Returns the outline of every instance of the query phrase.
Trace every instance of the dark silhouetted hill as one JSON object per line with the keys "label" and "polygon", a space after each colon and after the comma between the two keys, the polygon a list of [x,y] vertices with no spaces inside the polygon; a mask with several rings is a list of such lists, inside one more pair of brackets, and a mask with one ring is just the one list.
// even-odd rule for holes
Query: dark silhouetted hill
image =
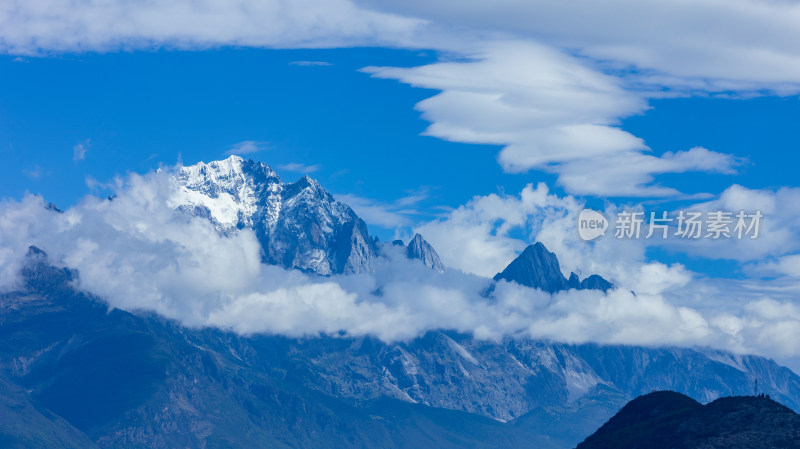
{"label": "dark silhouetted hill", "polygon": [[631,401],[595,433],[578,445],[578,449],[653,449],[760,448],[800,448],[800,416],[789,408],[764,396],[741,396],[720,398],[704,406],[687,396],[672,391],[662,391],[641,396]]}

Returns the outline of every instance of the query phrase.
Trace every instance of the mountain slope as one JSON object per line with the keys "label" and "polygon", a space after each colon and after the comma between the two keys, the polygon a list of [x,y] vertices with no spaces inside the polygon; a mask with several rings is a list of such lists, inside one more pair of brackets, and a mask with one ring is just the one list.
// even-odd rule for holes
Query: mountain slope
{"label": "mountain slope", "polygon": [[[515,337],[496,343],[445,331],[434,331],[408,342],[386,343],[376,339],[323,337],[300,339],[264,335],[245,337],[214,329],[192,330],[150,314],[109,311],[102,301],[72,290],[72,280],[78,273],[49,266],[45,254],[32,247],[24,273],[24,290],[0,296],[0,381],[11,385],[66,434],[73,432],[75,441],[91,441],[101,447],[438,447],[571,447],[581,441],[631,398],[656,388],[672,388],[704,401],[751,390],[753,377],[763,378],[763,389],[798,408],[800,377],[764,358],[699,352],[689,349],[557,344]],[[21,434],[36,435],[22,412],[9,419],[21,425]]]}
{"label": "mountain slope", "polygon": [[596,432],[579,445],[578,449],[676,448],[696,449],[707,448],[784,448],[797,447],[800,442],[800,415],[765,396],[745,396],[720,398],[704,406],[684,395],[669,391],[660,391],[639,397],[630,402]]}
{"label": "mountain slope", "polygon": [[69,424],[66,420],[35,403],[28,395],[22,387],[13,384],[5,380],[0,375],[0,447],[7,449],[81,449],[96,448],[93,442],[83,433]]}
{"label": "mountain slope", "polygon": [[534,436],[521,431],[509,433],[502,423],[474,414],[417,405],[385,397],[356,405],[307,386],[308,375],[296,364],[291,340],[273,338],[263,353],[248,344],[251,340],[216,330],[190,330],[150,314],[136,315],[118,310],[109,311],[101,301],[72,290],[64,271],[47,265],[43,252],[33,249],[25,273],[27,281],[25,290],[0,295],[0,337],[6,344],[0,346],[0,395],[3,399],[0,439],[4,447],[70,447],[133,448],[275,447],[280,448],[403,448],[430,447],[523,448]]}

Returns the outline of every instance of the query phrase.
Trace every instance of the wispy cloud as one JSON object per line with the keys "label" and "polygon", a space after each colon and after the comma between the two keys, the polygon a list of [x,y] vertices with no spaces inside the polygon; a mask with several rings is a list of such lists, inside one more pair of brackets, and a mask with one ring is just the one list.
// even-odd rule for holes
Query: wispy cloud
{"label": "wispy cloud", "polygon": [[[491,3],[475,2],[466,7],[459,0],[443,0],[436,2],[380,2],[393,11],[429,20],[433,23],[456,25],[474,30],[490,30],[571,50],[600,63],[615,73],[624,72],[626,80],[637,90],[644,89],[656,95],[664,93],[659,86],[683,93],[748,91],[762,94],[769,91],[783,95],[796,94],[800,88],[800,48],[786,43],[800,41],[800,4],[793,1],[740,0],[734,3],[715,0],[699,0],[688,2],[661,0],[642,2],[635,0],[577,0],[570,2],[499,0]],[[757,40],[741,38],[741,30],[748,30]],[[687,27],[693,20],[708,26]],[[662,37],[680,35],[681,39],[666,39]]]}
{"label": "wispy cloud", "polygon": [[267,142],[255,141],[251,140],[247,140],[236,143],[223,154],[228,155],[242,155],[251,154],[266,150],[268,146]]}
{"label": "wispy cloud", "polygon": [[78,162],[84,160],[89,149],[91,143],[91,139],[87,139],[73,146],[73,161]]}
{"label": "wispy cloud", "polygon": [[134,48],[162,48],[201,49],[226,45],[277,48],[324,48],[381,44],[391,45],[412,40],[415,29],[424,21],[368,9],[350,0],[303,0],[290,6],[279,0],[210,0],[202,5],[192,0],[155,0],[142,3],[134,8],[127,1],[115,0],[101,2],[85,1],[67,5],[57,0],[31,0],[19,3],[0,15],[0,51],[21,54],[36,54],[57,52],[104,51]]}
{"label": "wispy cloud", "polygon": [[303,66],[332,66],[332,63],[324,61],[293,61],[289,63],[290,65]]}
{"label": "wispy cloud", "polygon": [[394,201],[394,204],[400,207],[412,206],[426,200],[430,197],[430,193],[431,189],[427,186],[423,186],[416,189],[407,191],[405,196],[399,198]]}
{"label": "wispy cloud", "polygon": [[278,168],[283,170],[298,173],[309,174],[320,170],[321,166],[318,164],[307,165],[299,163],[287,163],[289,164],[280,165]]}
{"label": "wispy cloud", "polygon": [[745,271],[750,275],[770,277],[779,277],[800,278],[800,254],[793,254],[772,259],[762,262],[752,264],[745,266]]}
{"label": "wispy cloud", "polygon": [[350,194],[336,194],[335,197],[339,200],[349,205],[356,213],[361,218],[368,224],[375,225],[391,229],[404,226],[408,226],[413,223],[407,214],[399,210],[394,205],[379,202],[369,199]]}
{"label": "wispy cloud", "polygon": [[367,223],[391,229],[411,226],[421,213],[414,207],[429,197],[428,188],[422,188],[407,192],[407,195],[390,202],[380,201],[351,194],[337,194],[335,198],[347,204]]}
{"label": "wispy cloud", "polygon": [[[326,48],[364,45],[468,51],[476,38],[501,34],[571,50],[605,64],[617,73],[623,67],[627,79],[635,88],[657,93],[662,86],[692,92],[772,91],[784,94],[797,93],[800,86],[800,49],[787,43],[800,41],[800,5],[790,1],[741,0],[734,3],[722,3],[718,0],[699,0],[690,2],[625,0],[556,2],[542,0],[463,3],[457,0],[403,1],[302,0],[296,7],[287,7],[279,0],[237,0],[232,8],[230,1],[210,0],[201,6],[190,0],[152,0],[133,8],[124,0],[65,2],[55,0],[30,0],[18,3],[0,18],[0,51],[22,54],[58,52],[103,51],[132,48],[204,48],[228,45],[277,48]],[[740,30],[748,30],[759,39],[742,39]],[[708,24],[701,27],[686,27],[687,21]],[[681,39],[662,39],[680,33]]]}
{"label": "wispy cloud", "polygon": [[112,192],[121,188],[124,181],[121,178],[117,177],[107,182],[102,182],[91,176],[86,176],[84,180],[85,184],[90,191],[94,194],[98,194],[100,192]]}
{"label": "wispy cloud", "polygon": [[44,172],[42,166],[36,165],[29,169],[23,169],[22,172],[24,175],[33,180],[39,180],[43,176]]}

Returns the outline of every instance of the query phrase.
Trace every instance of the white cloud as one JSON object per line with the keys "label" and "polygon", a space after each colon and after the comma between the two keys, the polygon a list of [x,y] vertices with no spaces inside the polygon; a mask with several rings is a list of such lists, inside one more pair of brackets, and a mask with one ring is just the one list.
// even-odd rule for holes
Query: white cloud
{"label": "white cloud", "polygon": [[147,49],[163,47],[185,49],[193,49],[223,46],[245,46],[271,48],[326,48],[404,42],[413,37],[420,20],[366,10],[347,0],[212,0],[199,3],[190,0],[122,1],[81,0],[67,4],[56,0],[13,0],[0,6],[0,51],[15,54],[35,54],[54,52],[113,51],[123,49]]}
{"label": "white cloud", "polygon": [[[766,261],[800,252],[800,236],[797,231],[800,227],[800,212],[796,205],[800,203],[800,188],[785,187],[774,190],[751,189],[738,185],[733,185],[724,191],[715,199],[686,207],[686,209],[705,213],[719,211],[730,213],[733,221],[730,226],[732,231],[737,220],[735,216],[741,211],[754,215],[758,210],[763,216],[758,223],[758,236],[751,239],[752,233],[739,238],[732,232],[732,237],[718,240],[710,239],[683,239],[673,236],[665,242],[658,242],[671,250],[712,259],[727,259],[742,262],[751,262],[749,269],[759,270],[753,263],[757,263],[761,269],[791,270],[790,258],[783,262],[768,262]],[[704,227],[703,234],[707,233]]]}
{"label": "white cloud", "polygon": [[293,61],[288,64],[292,65],[308,67],[321,66],[329,66],[333,65],[329,62],[323,61]]}
{"label": "white cloud", "polygon": [[560,184],[570,193],[612,196],[666,196],[680,194],[676,189],[651,184],[656,174],[692,171],[718,172],[732,174],[739,161],[730,156],[699,148],[653,156],[643,140],[617,127],[621,118],[644,112],[648,108],[645,99],[639,94],[626,90],[622,79],[597,72],[583,60],[542,45],[516,41],[499,41],[483,45],[469,56],[469,61],[440,62],[420,67],[404,68],[371,67],[363,69],[377,77],[397,79],[414,86],[442,91],[416,105],[425,119],[431,122],[426,134],[457,142],[502,145],[498,160],[507,172],[523,172],[534,169],[556,173]]}
{"label": "white cloud", "polygon": [[23,169],[22,172],[24,175],[33,180],[39,180],[43,176],[44,172],[42,167],[37,164],[33,168],[27,169]]}
{"label": "white cloud", "polygon": [[675,1],[671,0],[638,1],[628,0],[554,2],[542,0],[525,1],[503,0],[489,3],[448,1],[430,2],[415,0],[373,0],[365,3],[378,9],[426,19],[443,27],[455,27],[488,33],[497,32],[573,50],[631,76],[646,89],[662,87],[692,91],[749,91],[772,90],[780,94],[791,94],[800,91],[800,49],[792,44],[800,39],[800,4],[794,1],[722,0]]}
{"label": "white cloud", "polygon": [[754,263],[746,267],[746,271],[753,275],[789,277],[794,278],[800,278],[800,254],[793,254],[772,259],[767,261]]}
{"label": "white cloud", "polygon": [[76,162],[84,160],[88,151],[91,140],[87,139],[73,146],[73,161]]}
{"label": "white cloud", "polygon": [[299,163],[291,163],[279,166],[280,169],[292,172],[298,173],[309,174],[317,171],[320,169],[320,165],[318,164],[307,165]]}
{"label": "white cloud", "polygon": [[355,212],[367,223],[389,229],[395,229],[396,238],[408,237],[402,234],[408,230],[400,229],[409,227],[423,215],[417,208],[420,203],[428,199],[430,195],[430,188],[425,185],[416,189],[405,191],[406,195],[391,201],[381,201],[352,194],[335,194],[336,198],[352,207]]}
{"label": "white cloud", "polygon": [[[191,326],[215,326],[243,333],[275,333],[292,336],[325,334],[373,335],[388,341],[415,337],[431,329],[446,328],[494,339],[507,335],[525,335],[559,341],[624,344],[704,346],[769,355],[799,356],[796,345],[785,343],[800,330],[800,311],[784,294],[770,294],[768,289],[749,291],[741,285],[698,283],[678,265],[672,267],[628,257],[644,251],[636,242],[606,247],[579,242],[569,231],[578,203],[570,197],[560,198],[548,192],[545,186],[527,187],[518,197],[492,195],[476,198],[430,229],[445,228],[449,220],[455,235],[468,247],[489,248],[498,243],[500,249],[491,259],[502,264],[522,242],[511,237],[516,227],[523,227],[556,251],[566,267],[600,272],[624,287],[606,294],[595,291],[569,291],[554,295],[501,281],[488,299],[483,295],[491,280],[452,269],[440,274],[405,256],[400,248],[386,247],[384,257],[377,261],[375,274],[317,277],[262,264],[255,235],[248,229],[222,236],[208,220],[174,212],[167,201],[174,187],[167,170],[144,176],[132,175],[118,184],[114,201],[89,196],[62,214],[46,209],[43,199],[33,196],[0,204],[0,287],[12,290],[27,245],[36,245],[48,252],[53,263],[79,269],[79,286],[106,299],[111,306],[131,310],[151,310]],[[440,248],[443,257],[453,257]],[[621,259],[633,260],[623,266]]]}
{"label": "white cloud", "polygon": [[390,229],[410,226],[413,222],[411,217],[419,214],[415,209],[411,208],[418,200],[412,197],[410,202],[405,197],[394,202],[388,203],[366,198],[351,194],[336,194],[336,199],[349,205],[356,213],[360,217],[368,224],[375,225]]}
{"label": "white cloud", "polygon": [[[493,194],[485,196],[478,196],[448,214],[444,218],[415,227],[415,231],[421,233],[436,249],[445,265],[470,273],[490,277],[500,271],[523,250],[526,244],[522,241],[510,235],[512,231],[521,229],[529,238],[532,231],[532,218],[537,211],[546,213],[548,206],[555,215],[557,209],[572,208],[568,204],[565,208],[560,205],[561,200],[549,194],[548,188],[541,182],[536,188],[529,185],[516,197]],[[565,203],[573,201],[568,199]]]}
{"label": "white cloud", "polygon": [[244,155],[256,153],[265,150],[268,146],[266,142],[255,141],[251,140],[247,140],[236,143],[230,147],[224,154],[229,156],[232,155]]}
{"label": "white cloud", "polygon": [[557,182],[568,192],[579,195],[591,195],[611,197],[655,197],[678,196],[682,193],[674,188],[653,183],[655,175],[667,173],[702,172],[730,174],[736,173],[735,168],[743,163],[738,157],[711,151],[701,147],[696,147],[686,151],[668,152],[659,157],[639,152],[622,152],[608,156],[569,161],[546,170],[558,173]]}
{"label": "white cloud", "polygon": [[[619,117],[643,112],[648,106],[641,98],[624,90],[619,79],[592,70],[578,60],[552,48],[537,44],[515,41],[499,41],[485,44],[468,55],[469,61],[443,62],[412,68],[371,67],[363,69],[377,77],[398,79],[413,86],[441,90],[441,93],[419,103],[417,107],[432,124],[425,133],[453,141],[500,145],[525,144],[535,145],[543,137],[547,139],[537,148],[519,150],[506,148],[500,157],[501,162],[509,171],[524,170],[553,162],[645,148],[641,140],[613,127]],[[527,158],[514,157],[514,152],[523,152]]]}

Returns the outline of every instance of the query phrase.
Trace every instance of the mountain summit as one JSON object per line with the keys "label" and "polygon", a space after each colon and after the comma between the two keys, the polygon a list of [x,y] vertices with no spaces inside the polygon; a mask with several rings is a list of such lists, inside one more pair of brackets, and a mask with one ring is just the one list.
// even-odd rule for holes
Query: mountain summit
{"label": "mountain summit", "polygon": [[407,246],[407,257],[413,259],[419,259],[427,266],[439,272],[444,272],[445,268],[438,255],[432,246],[417,232]]}
{"label": "mountain summit", "polygon": [[222,233],[245,228],[253,229],[261,245],[264,262],[324,275],[373,271],[373,259],[377,256],[377,245],[370,237],[366,225],[349,206],[338,201],[316,181],[306,176],[293,183],[283,183],[277,174],[266,164],[233,156],[224,160],[181,167],[173,179],[177,188],[171,202],[172,207],[190,214],[209,218]]}
{"label": "mountain summit", "polygon": [[614,287],[612,283],[597,275],[592,275],[581,281],[575,273],[571,273],[569,279],[565,278],[562,273],[556,255],[548,250],[542,243],[538,242],[529,246],[500,273],[494,276],[494,280],[502,279],[533,288],[537,288],[550,293],[571,289],[592,289],[606,291]]}

